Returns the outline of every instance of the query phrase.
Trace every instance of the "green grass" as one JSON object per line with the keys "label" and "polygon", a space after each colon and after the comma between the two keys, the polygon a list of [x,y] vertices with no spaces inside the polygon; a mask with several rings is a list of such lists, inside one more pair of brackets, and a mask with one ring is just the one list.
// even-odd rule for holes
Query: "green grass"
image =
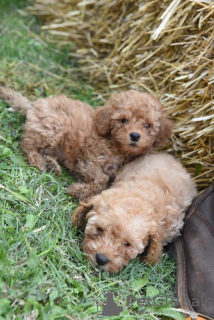
{"label": "green grass", "polygon": [[[65,169],[61,177],[57,177],[52,173],[42,173],[28,164],[20,151],[19,145],[24,119],[19,113],[9,113],[4,102],[0,100],[0,117],[1,121],[0,134],[0,293],[0,319],[48,319],[98,319],[96,300],[100,308],[105,304],[107,291],[113,292],[116,303],[124,308],[120,316],[110,318],[115,319],[154,319],[155,311],[160,310],[147,306],[139,307],[136,303],[127,308],[126,301],[127,295],[133,295],[137,298],[160,294],[172,299],[172,292],[174,284],[174,263],[164,254],[163,261],[153,268],[142,264],[136,259],[117,275],[103,272],[96,269],[88,263],[82,250],[82,244],[83,234],[71,226],[70,215],[78,203],[66,194],[66,188],[73,180]],[[72,68],[76,61],[69,61],[69,52],[73,46],[60,50],[52,44],[47,44],[42,40],[38,23],[34,17],[23,18],[16,9],[25,5],[25,1],[5,1],[1,0],[0,25],[1,34],[0,39],[0,85],[8,85],[30,97],[36,97],[64,93],[72,97],[78,98],[94,105],[98,104],[93,93],[93,88],[79,80],[79,76],[73,74]],[[169,307],[165,313],[170,311]]]}

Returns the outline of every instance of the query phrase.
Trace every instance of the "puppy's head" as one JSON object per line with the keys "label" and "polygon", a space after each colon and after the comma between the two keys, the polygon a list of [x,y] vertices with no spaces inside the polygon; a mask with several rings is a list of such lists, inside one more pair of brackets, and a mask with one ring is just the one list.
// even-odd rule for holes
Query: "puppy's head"
{"label": "puppy's head", "polygon": [[121,152],[131,156],[134,156],[146,153],[149,150],[154,146],[158,146],[170,137],[172,130],[172,122],[167,117],[159,101],[149,94],[140,92],[133,90],[128,91],[117,94],[111,98],[105,106],[97,109],[95,117],[95,124],[98,135],[105,136],[111,134],[112,138]]}
{"label": "puppy's head", "polygon": [[[102,192],[101,194],[92,198],[86,207],[84,203],[77,209],[80,216],[82,211],[86,216],[87,222],[85,230],[84,245],[84,251],[92,262],[103,270],[116,273],[122,269],[132,259],[143,252],[148,243],[149,239],[151,239],[151,233],[154,227],[154,221],[151,221],[150,215],[149,213],[153,210],[150,205],[140,199],[139,196],[132,196],[127,192],[111,189]],[[86,215],[86,208],[88,208],[88,212]],[[143,215],[144,210],[147,214]]]}

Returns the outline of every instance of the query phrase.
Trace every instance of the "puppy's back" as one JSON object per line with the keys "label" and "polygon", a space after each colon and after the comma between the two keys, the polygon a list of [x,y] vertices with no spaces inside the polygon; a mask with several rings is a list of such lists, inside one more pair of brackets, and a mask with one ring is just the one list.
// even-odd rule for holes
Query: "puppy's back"
{"label": "puppy's back", "polygon": [[114,184],[119,184],[128,183],[129,188],[138,189],[136,188],[143,189],[149,184],[154,187],[152,188],[157,190],[159,189],[163,192],[170,194],[176,201],[177,205],[185,206],[189,206],[193,198],[196,194],[195,184],[192,180],[190,175],[187,171],[181,164],[178,160],[176,160],[173,156],[163,152],[145,155],[139,158],[126,165],[116,179]]}
{"label": "puppy's back", "polygon": [[30,110],[27,114],[27,120],[29,121],[41,123],[42,122],[46,122],[49,124],[53,124],[55,128],[63,128],[65,129],[66,125],[73,130],[73,134],[75,133],[74,130],[82,130],[86,134],[91,128],[93,123],[94,113],[94,109],[87,104],[79,100],[74,100],[67,98],[64,94],[57,97],[53,97],[41,98],[32,104],[34,108]]}

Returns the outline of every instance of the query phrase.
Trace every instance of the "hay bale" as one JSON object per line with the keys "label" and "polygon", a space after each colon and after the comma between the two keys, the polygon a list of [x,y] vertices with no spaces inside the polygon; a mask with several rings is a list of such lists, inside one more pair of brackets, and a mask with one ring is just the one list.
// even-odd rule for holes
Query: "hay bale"
{"label": "hay bale", "polygon": [[53,36],[51,41],[56,41],[59,46],[73,42],[76,48],[71,54],[79,59],[81,72],[106,96],[114,91],[120,91],[128,88],[132,88],[152,93],[162,100],[163,104],[176,123],[173,138],[173,145],[168,149],[181,158],[183,163],[192,173],[196,174],[196,181],[201,189],[210,184],[214,174],[214,103],[213,99],[214,67],[214,4],[212,0],[194,0],[190,1],[172,0],[161,1],[157,0],[146,1],[136,0],[80,0],[34,0],[33,5],[27,11],[43,18],[44,23],[43,30],[47,30]]}

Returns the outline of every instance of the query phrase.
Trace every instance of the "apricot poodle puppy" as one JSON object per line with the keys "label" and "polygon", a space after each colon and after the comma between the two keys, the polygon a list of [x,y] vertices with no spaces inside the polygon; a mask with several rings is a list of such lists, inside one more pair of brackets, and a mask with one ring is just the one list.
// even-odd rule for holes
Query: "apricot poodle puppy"
{"label": "apricot poodle puppy", "polygon": [[172,124],[165,114],[159,101],[151,95],[132,90],[117,94],[110,99],[104,107],[100,107],[96,111],[89,105],[80,101],[69,99],[65,96],[42,98],[33,103],[18,93],[8,88],[0,88],[0,95],[9,103],[11,107],[22,112],[26,117],[26,121],[21,146],[30,164],[42,170],[54,168],[57,173],[61,172],[60,164],[64,166],[75,175],[79,182],[72,184],[68,189],[69,194],[82,199],[94,194],[98,194],[108,186],[109,182],[113,181],[118,171],[124,164],[129,162],[138,156],[148,153],[153,147],[158,146],[171,136]]}
{"label": "apricot poodle puppy", "polygon": [[183,225],[183,220],[185,215],[185,211],[191,203],[196,193],[195,185],[190,176],[178,161],[172,156],[165,153],[159,153],[157,154],[149,154],[144,157],[140,157],[125,166],[116,178],[112,187],[104,191],[99,195],[92,197],[81,203],[72,216],[73,225],[83,227],[87,220],[85,231],[84,244],[83,248],[89,259],[96,265],[109,272],[117,272],[132,259],[141,253],[141,259],[150,263],[155,264],[161,259],[163,246],[178,236]]}

